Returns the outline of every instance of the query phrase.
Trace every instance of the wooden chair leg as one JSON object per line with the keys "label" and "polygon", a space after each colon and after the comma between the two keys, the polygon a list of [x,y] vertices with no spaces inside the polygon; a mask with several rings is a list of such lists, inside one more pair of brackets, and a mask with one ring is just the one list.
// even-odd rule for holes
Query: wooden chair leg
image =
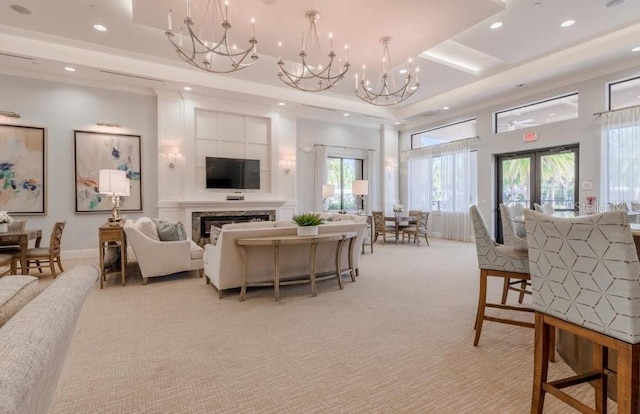
{"label": "wooden chair leg", "polygon": [[478,302],[478,306],[475,325],[475,331],[474,346],[477,346],[480,338],[483,323],[484,319],[486,300],[487,288],[487,282],[488,272],[485,270],[480,270],[480,285]]}
{"label": "wooden chair leg", "polygon": [[544,321],[544,315],[537,311],[535,315],[534,340],[534,363],[533,386],[531,410],[531,414],[543,414],[545,392],[542,386],[547,381],[548,371],[548,364],[550,327]]}
{"label": "wooden chair leg", "polygon": [[56,260],[59,268],[60,270],[60,272],[64,272],[63,266],[62,265],[60,256],[58,256]]}
{"label": "wooden chair leg", "polygon": [[527,281],[525,280],[524,279],[521,283],[521,290],[519,293],[519,297],[518,301],[521,305],[522,304],[525,294],[526,287],[527,285]]}
{"label": "wooden chair leg", "polygon": [[639,410],[639,405],[638,400],[640,392],[640,344],[631,344],[622,342],[617,354],[617,394],[618,414],[637,414]]}
{"label": "wooden chair leg", "polygon": [[57,275],[55,267],[55,258],[52,256],[50,256],[49,259],[49,267],[51,271],[51,273],[54,279],[58,276]]}
{"label": "wooden chair leg", "polygon": [[502,305],[506,304],[510,283],[510,278],[504,278],[502,295],[501,302]]}
{"label": "wooden chair leg", "polygon": [[425,236],[425,241],[429,247],[429,244],[430,246],[426,232],[425,233],[424,238]]}
{"label": "wooden chair leg", "polygon": [[600,379],[591,382],[595,392],[595,402],[596,412],[606,414],[607,412],[607,376],[605,373],[607,353],[607,348],[599,344],[593,343],[592,346],[592,354],[594,369],[600,373]]}

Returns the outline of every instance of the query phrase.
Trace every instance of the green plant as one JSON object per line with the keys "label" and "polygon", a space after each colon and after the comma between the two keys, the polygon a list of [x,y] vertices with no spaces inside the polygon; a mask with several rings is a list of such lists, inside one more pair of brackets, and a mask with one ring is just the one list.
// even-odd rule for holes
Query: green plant
{"label": "green plant", "polygon": [[311,213],[301,213],[301,214],[293,216],[292,219],[297,225],[302,226],[316,226],[321,224],[325,221],[317,214]]}

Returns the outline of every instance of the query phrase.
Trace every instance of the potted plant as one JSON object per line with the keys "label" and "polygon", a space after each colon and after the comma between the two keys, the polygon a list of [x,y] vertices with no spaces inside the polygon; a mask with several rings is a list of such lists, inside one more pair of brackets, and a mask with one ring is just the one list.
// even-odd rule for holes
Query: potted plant
{"label": "potted plant", "polygon": [[394,204],[393,206],[393,210],[397,218],[398,217],[402,217],[403,212],[404,210],[404,206],[401,204]]}
{"label": "potted plant", "polygon": [[318,225],[322,224],[323,220],[318,214],[310,213],[300,213],[302,214],[292,216],[292,220],[298,225],[297,232],[298,236],[316,236],[318,233]]}
{"label": "potted plant", "polygon": [[9,215],[7,211],[1,209],[0,214],[0,233],[4,233],[8,232],[8,225],[12,223],[13,223],[13,218]]}

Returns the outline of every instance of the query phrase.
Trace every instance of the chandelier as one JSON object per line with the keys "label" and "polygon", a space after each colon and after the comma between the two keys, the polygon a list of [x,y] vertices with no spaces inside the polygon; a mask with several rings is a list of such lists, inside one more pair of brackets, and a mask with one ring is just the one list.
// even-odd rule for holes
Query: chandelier
{"label": "chandelier", "polygon": [[251,18],[252,30],[248,48],[240,50],[229,40],[231,25],[228,19],[228,0],[224,1],[224,13],[222,7],[221,0],[208,0],[206,8],[203,14],[203,22],[200,28],[200,33],[196,34],[193,29],[194,21],[191,17],[191,1],[187,0],[187,15],[183,21],[186,27],[186,34],[181,26],[177,34],[172,31],[172,9],[168,14],[168,27],[165,34],[181,58],[191,65],[208,72],[217,73],[231,73],[245,68],[255,63],[258,59],[255,34],[255,20]]}
{"label": "chandelier", "polygon": [[387,36],[379,39],[383,46],[382,61],[382,74],[378,82],[376,92],[365,77],[365,66],[362,67],[362,79],[358,82],[358,74],[355,75],[355,92],[358,97],[364,101],[373,105],[380,106],[388,106],[398,104],[413,95],[420,85],[418,77],[419,72],[419,68],[414,69],[416,73],[415,82],[412,86],[411,83],[412,78],[411,71],[411,59],[409,59],[403,86],[397,87],[393,75],[388,73],[391,66],[389,48],[389,44],[392,38]]}
{"label": "chandelier", "polygon": [[[345,61],[341,68],[336,68],[333,66],[336,55],[333,50],[333,41],[331,33],[329,34],[330,44],[330,51],[328,55],[329,60],[327,65],[323,65],[318,62],[308,62],[308,58],[317,57],[319,62],[321,56],[321,52],[316,23],[319,18],[319,11],[311,10],[306,12],[305,17],[310,21],[309,32],[305,40],[303,33],[302,42],[302,48],[299,54],[301,62],[295,73],[284,69],[285,64],[281,56],[277,62],[279,67],[278,76],[282,82],[298,90],[313,92],[317,92],[326,90],[338,84],[344,77],[350,66],[348,59],[348,46],[345,45]],[[280,42],[278,46],[282,46]]]}

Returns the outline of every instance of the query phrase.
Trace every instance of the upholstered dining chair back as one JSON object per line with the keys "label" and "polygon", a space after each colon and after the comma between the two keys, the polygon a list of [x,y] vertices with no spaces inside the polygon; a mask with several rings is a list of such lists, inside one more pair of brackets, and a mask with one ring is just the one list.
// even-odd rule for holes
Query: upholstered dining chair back
{"label": "upholstered dining chair back", "polygon": [[56,256],[60,257],[61,247],[61,241],[64,228],[66,224],[66,221],[63,221],[55,223],[52,231],[50,240],[49,249],[50,253]]}
{"label": "upholstered dining chair back", "polygon": [[470,206],[470,213],[474,228],[475,239],[479,269],[486,269],[522,273],[528,273],[528,261],[526,255],[514,252],[512,247],[499,245],[491,236],[488,230],[484,219],[476,205]]}
{"label": "upholstered dining chair back", "polygon": [[[526,232],[523,225],[517,227],[514,225],[513,218],[517,216],[522,216],[522,212],[523,208],[522,205],[513,206],[511,207],[502,203],[499,205],[502,228],[503,243],[504,245],[517,247],[525,249],[527,248],[527,241],[522,237],[526,237]],[[520,230],[520,234],[516,233]]]}
{"label": "upholstered dining chair back", "polygon": [[535,310],[630,343],[640,343],[640,265],[632,235],[629,227],[627,214],[623,212],[612,212],[569,218],[555,217],[524,209],[528,246],[533,306]]}
{"label": "upholstered dining chair back", "polygon": [[540,203],[534,203],[534,207],[535,211],[537,211],[541,213],[549,215],[553,215],[555,213],[555,209],[554,209],[552,204],[550,203],[546,203],[543,205],[538,204]]}
{"label": "upholstered dining chair back", "polygon": [[12,223],[8,225],[8,230],[11,231],[18,231],[22,232],[26,229],[26,225],[27,221],[25,220],[17,220]]}

